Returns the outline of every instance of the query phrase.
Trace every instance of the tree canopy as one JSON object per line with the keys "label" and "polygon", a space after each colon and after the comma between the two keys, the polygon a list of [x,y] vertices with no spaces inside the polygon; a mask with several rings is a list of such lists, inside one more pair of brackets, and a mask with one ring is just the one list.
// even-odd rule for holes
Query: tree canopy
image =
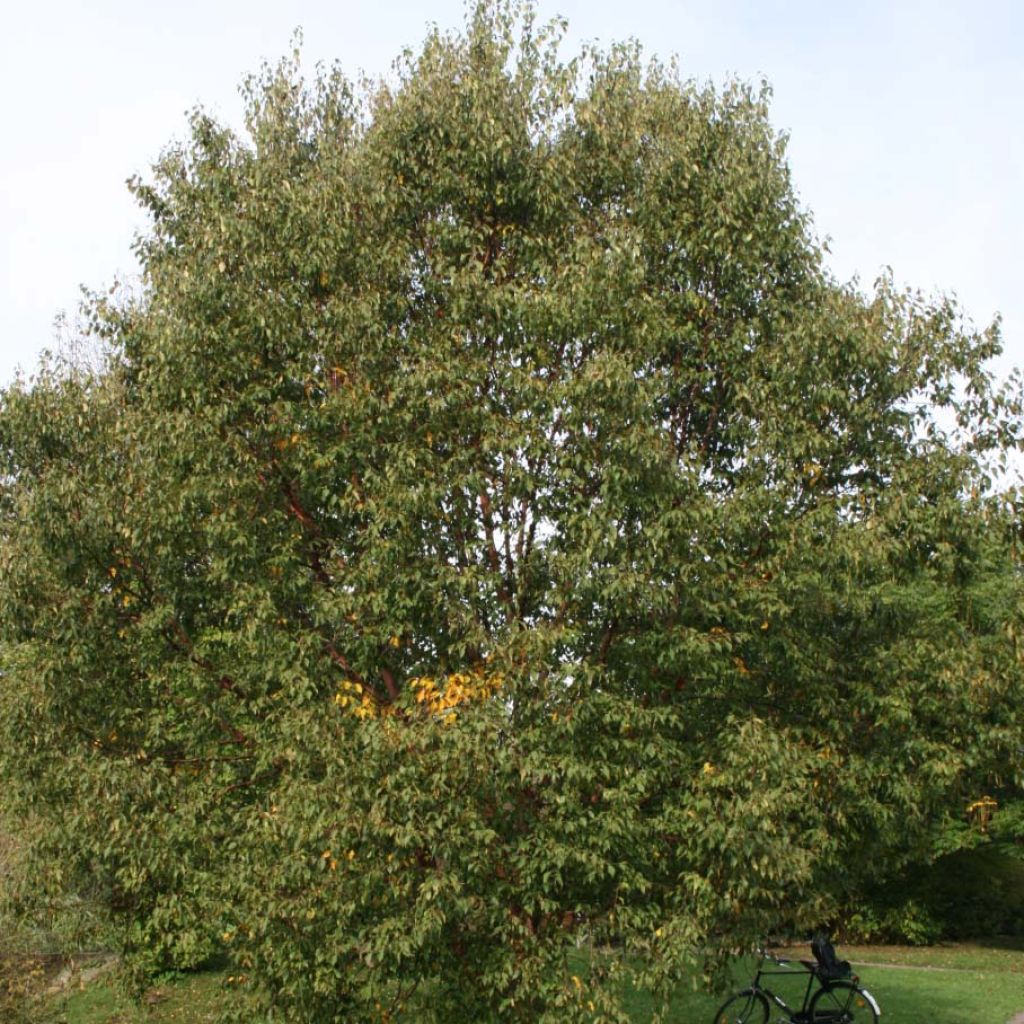
{"label": "tree canopy", "polygon": [[866,877],[923,854],[938,826],[989,792],[1021,792],[1019,506],[991,481],[1020,439],[1020,401],[987,370],[999,331],[966,329],[954,301],[901,291],[885,278],[869,294],[834,279],[793,188],[764,88],[698,86],[627,45],[561,58],[558,26],[538,27],[530,10],[485,2],[454,35],[434,30],[388,81],[357,85],[332,68],[303,81],[297,56],[247,80],[244,135],[195,111],[188,140],[165,150],[149,179],[131,182],[151,225],[137,240],[143,287],[90,300],[91,327],[108,348],[99,370],[53,362],[0,396],[0,767],[8,808],[32,821],[38,885],[62,892],[97,886],[137,969],[195,962],[223,948],[280,1021],[616,1020],[623,974],[666,989],[696,960],[709,974],[780,922],[803,926],[826,919]]}

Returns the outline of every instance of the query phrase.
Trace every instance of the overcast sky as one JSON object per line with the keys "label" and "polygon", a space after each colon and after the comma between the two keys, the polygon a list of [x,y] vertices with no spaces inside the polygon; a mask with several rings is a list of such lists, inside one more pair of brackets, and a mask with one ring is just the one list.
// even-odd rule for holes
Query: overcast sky
{"label": "overcast sky", "polygon": [[[651,55],[678,56],[685,75],[721,81],[730,75],[769,80],[774,88],[773,123],[790,136],[790,160],[796,186],[821,235],[831,237],[833,270],[844,279],[856,274],[868,285],[889,264],[898,282],[957,294],[967,315],[980,327],[1001,311],[1007,366],[1024,364],[1024,116],[1024,5],[1010,0],[809,2],[770,0],[540,0],[541,16],[564,15],[570,20],[567,53],[584,41],[637,38]],[[31,371],[41,350],[54,342],[54,320],[63,310],[73,321],[81,284],[98,289],[135,272],[130,240],[144,224],[123,184],[128,175],[145,172],[166,143],[184,134],[186,110],[199,103],[232,124],[240,118],[237,85],[244,74],[288,52],[293,29],[303,28],[308,62],[338,59],[349,72],[384,73],[403,46],[419,44],[428,21],[455,28],[463,22],[464,6],[455,0],[295,0],[179,0],[175,4],[116,0],[37,0],[7,9],[0,47],[0,290],[0,386],[13,378],[17,364]]]}

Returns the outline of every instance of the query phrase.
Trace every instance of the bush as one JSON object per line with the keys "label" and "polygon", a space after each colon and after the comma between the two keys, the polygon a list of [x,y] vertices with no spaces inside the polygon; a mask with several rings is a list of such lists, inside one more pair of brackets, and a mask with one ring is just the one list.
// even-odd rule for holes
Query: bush
{"label": "bush", "polygon": [[1024,934],[1024,861],[1015,852],[996,843],[950,853],[927,866],[917,865],[897,879],[868,892],[861,905],[844,918],[843,931],[848,941],[891,942],[924,945],[945,939],[952,940]]}
{"label": "bush", "polygon": [[45,978],[44,960],[35,952],[31,934],[16,922],[11,912],[11,880],[16,869],[18,846],[13,836],[3,831],[0,825],[0,1020],[7,1022],[28,1022],[32,1000],[39,990]]}

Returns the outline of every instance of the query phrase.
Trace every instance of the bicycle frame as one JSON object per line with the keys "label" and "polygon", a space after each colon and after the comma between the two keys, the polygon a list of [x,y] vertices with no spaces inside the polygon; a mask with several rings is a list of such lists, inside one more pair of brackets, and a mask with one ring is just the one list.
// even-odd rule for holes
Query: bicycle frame
{"label": "bicycle frame", "polygon": [[[875,999],[867,990],[860,987],[859,978],[843,963],[839,972],[822,966],[822,958],[815,950],[815,961],[781,959],[762,947],[758,949],[759,958],[753,980],[743,989],[734,993],[721,1007],[715,1018],[716,1024],[755,1024],[767,1024],[769,1016],[780,1024],[852,1024],[855,1020],[864,1024],[869,1016],[873,1024],[878,1024],[880,1010]],[[799,1008],[792,1007],[763,980],[771,977],[806,977],[807,984]],[[782,970],[766,969],[766,961],[776,965]]]}
{"label": "bicycle frame", "polygon": [[[767,959],[780,966],[785,966],[792,962],[762,952],[756,975],[750,986],[752,990],[761,994],[785,1013],[791,1021],[798,1014],[806,1015],[809,1011],[810,1001],[815,989],[815,981],[820,986],[820,980],[815,972],[802,965],[799,969],[783,970],[765,970],[764,964]],[[808,979],[800,1009],[793,1009],[777,994],[761,983],[762,977],[787,976],[795,976],[806,974]]]}

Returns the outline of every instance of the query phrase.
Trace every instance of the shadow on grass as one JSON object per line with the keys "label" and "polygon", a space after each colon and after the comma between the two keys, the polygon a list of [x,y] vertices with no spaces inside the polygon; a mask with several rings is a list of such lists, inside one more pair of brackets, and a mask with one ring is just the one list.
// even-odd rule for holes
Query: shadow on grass
{"label": "shadow on grass", "polygon": [[1019,936],[997,936],[968,940],[968,944],[984,948],[1024,953],[1024,935]]}

